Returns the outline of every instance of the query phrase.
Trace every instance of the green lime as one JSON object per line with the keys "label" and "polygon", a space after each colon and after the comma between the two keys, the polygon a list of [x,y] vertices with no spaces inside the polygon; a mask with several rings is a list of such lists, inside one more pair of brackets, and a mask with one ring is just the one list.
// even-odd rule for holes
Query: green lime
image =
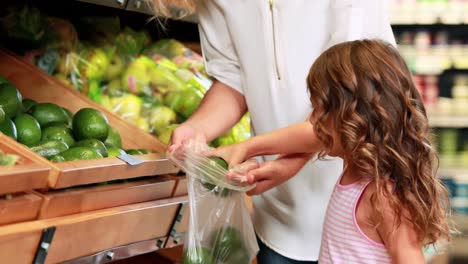
{"label": "green lime", "polygon": [[107,157],[108,155],[108,151],[104,143],[96,139],[86,139],[84,140],[83,140],[76,142],[75,146],[78,147],[90,147],[96,149],[103,157]]}
{"label": "green lime", "polygon": [[137,151],[138,151],[142,154],[148,154],[152,152],[146,149],[137,149]]}
{"label": "green lime", "polygon": [[31,147],[30,149],[43,157],[48,158],[53,157],[51,156],[57,155],[69,149],[68,145],[64,142],[60,140],[45,140],[47,141],[42,141],[39,143]]}
{"label": "green lime", "polygon": [[55,162],[59,163],[62,162],[66,161],[64,157],[60,155],[55,155],[51,157],[50,156],[49,160]]}
{"label": "green lime", "polygon": [[60,154],[63,156],[66,161],[79,160],[80,160],[98,159],[103,157],[96,149],[89,147],[74,147]]}
{"label": "green lime", "polygon": [[212,253],[208,248],[202,247],[201,248],[197,247],[198,248],[192,248],[186,251],[184,251],[183,255],[182,264],[213,264],[217,263],[214,258]]}
{"label": "green lime", "polygon": [[59,140],[64,142],[70,147],[74,145],[75,141],[71,133],[70,129],[68,129],[62,122],[60,125],[47,127],[42,131],[42,141],[51,140]]}
{"label": "green lime", "polygon": [[2,84],[0,84],[0,107],[2,107],[6,115],[12,118],[19,112],[22,106],[22,97],[20,93],[16,87],[12,84],[6,83]]}
{"label": "green lime", "polygon": [[[227,197],[231,192],[230,190],[226,188],[222,188],[212,183],[211,182],[210,177],[206,175],[202,175],[202,179],[200,180],[203,186],[210,191],[212,191],[215,195],[219,195],[222,197]],[[209,165],[215,167],[220,167],[226,170],[228,170],[228,164],[223,158],[217,157],[209,157],[210,160]]]}
{"label": "green lime", "polygon": [[99,111],[95,109],[89,108],[83,108],[74,115],[73,120],[73,132],[78,140],[85,139],[92,139],[92,138],[104,141],[107,139],[109,131],[109,126],[108,121],[104,114]]}
{"label": "green lime", "polygon": [[50,127],[61,127],[69,129],[71,132],[71,127],[67,124],[63,122],[53,122],[49,123],[43,126],[42,129],[44,129]]}
{"label": "green lime", "polygon": [[59,106],[55,104],[51,103],[39,103],[32,108],[32,114],[36,119],[42,127],[46,127],[49,123],[55,122],[59,122],[66,123],[67,121],[67,116],[64,110]]}
{"label": "green lime", "polygon": [[122,146],[122,142],[121,137],[118,131],[112,127],[109,126],[109,131],[108,136],[104,143],[107,144],[109,144],[117,148],[121,148]]}
{"label": "green lime", "polygon": [[243,236],[238,229],[234,227],[229,226],[221,228],[214,232],[212,236],[213,246],[213,252],[217,259],[224,263],[235,264],[249,264],[250,259]]}
{"label": "green lime", "polygon": [[24,99],[22,100],[23,110],[25,112],[29,112],[36,104],[37,106],[37,102],[31,99]]}
{"label": "green lime", "polygon": [[0,85],[3,84],[9,84],[10,83],[9,80],[4,77],[5,76],[0,75]]}
{"label": "green lime", "polygon": [[0,123],[2,123],[5,119],[6,115],[2,107],[0,107]]}
{"label": "green lime", "polygon": [[41,139],[42,134],[40,125],[36,119],[30,115],[26,114],[20,114],[15,117],[14,121],[17,131],[17,138],[18,142],[22,143],[27,146],[31,146],[37,144]]}
{"label": "green lime", "polygon": [[130,155],[139,155],[143,154],[142,152],[136,149],[130,149],[126,150],[126,153]]}
{"label": "green lime", "polygon": [[7,116],[6,116],[4,121],[0,123],[0,132],[1,132],[10,137],[16,140],[17,140],[17,130],[15,125],[13,121]]}
{"label": "green lime", "polygon": [[113,146],[107,146],[108,156],[109,157],[118,157],[118,156],[126,154],[127,153],[123,150],[119,148],[117,148]]}
{"label": "green lime", "polygon": [[64,110],[66,115],[67,115],[67,123],[71,128],[72,124],[73,114],[69,109],[63,107],[62,109]]}

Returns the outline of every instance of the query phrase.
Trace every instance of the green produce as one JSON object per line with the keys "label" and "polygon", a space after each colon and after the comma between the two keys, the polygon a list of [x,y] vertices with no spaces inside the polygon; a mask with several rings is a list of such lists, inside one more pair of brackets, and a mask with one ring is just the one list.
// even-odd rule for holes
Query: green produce
{"label": "green produce", "polygon": [[22,97],[20,93],[16,87],[12,84],[8,83],[3,83],[5,84],[0,84],[0,106],[8,117],[12,118],[21,110],[22,106]]}
{"label": "green produce", "polygon": [[164,106],[157,106],[152,109],[152,110],[150,114],[149,121],[155,132],[158,135],[162,133],[162,130],[171,124],[175,123],[177,118],[176,113],[168,107]]}
{"label": "green produce", "polygon": [[0,123],[0,132],[1,132],[10,137],[16,140],[17,140],[17,131],[16,127],[14,123],[9,117],[5,117],[4,121]]}
{"label": "green produce", "polygon": [[143,103],[142,99],[132,94],[127,94],[127,95],[120,97],[115,97],[111,99],[111,103],[113,108],[113,112],[115,112],[126,119],[129,119],[136,118],[140,116],[140,112],[142,108],[142,103]]}
{"label": "green produce", "polygon": [[145,118],[141,117],[137,117],[135,118],[129,119],[130,122],[134,124],[138,127],[143,131],[148,132],[150,132],[150,128],[148,122]]}
{"label": "green produce", "polygon": [[135,94],[150,93],[151,91],[150,86],[151,76],[150,72],[155,63],[145,56],[140,56],[142,57],[137,58],[130,62],[121,79],[122,85],[125,91]]}
{"label": "green produce", "polygon": [[4,77],[5,76],[0,75],[0,86],[3,84],[9,84],[10,83],[9,80]]}
{"label": "green produce", "polygon": [[102,157],[107,157],[108,155],[108,151],[104,143],[96,139],[86,139],[84,140],[79,141],[73,146],[76,147],[89,147],[94,149],[97,150]]}
{"label": "green produce", "polygon": [[121,137],[118,131],[112,127],[109,127],[108,137],[107,138],[104,143],[107,145],[111,145],[117,148],[121,148],[122,146],[122,142]]}
{"label": "green produce", "polygon": [[55,156],[51,156],[49,159],[50,161],[59,163],[62,162],[66,161],[64,157],[60,155],[53,155]]}
{"label": "green produce", "polygon": [[211,251],[207,248],[203,247],[202,248],[190,249],[187,251],[183,252],[182,264],[216,264],[216,262]]}
{"label": "green produce", "polygon": [[62,127],[63,129],[67,128],[65,129],[71,129],[71,125],[70,127],[68,124],[61,122],[53,122],[49,123],[42,127],[42,130],[46,129],[44,128],[53,127]]}
{"label": "green produce", "polygon": [[[112,97],[120,97],[124,95],[124,91],[125,92],[120,78],[117,78],[110,80],[106,87],[107,94]],[[102,102],[101,100],[101,104],[103,104]],[[113,107],[109,108],[112,109],[112,108]]]}
{"label": "green produce", "polygon": [[117,78],[122,74],[125,69],[125,62],[123,58],[118,54],[114,54],[114,55],[110,61],[110,63],[104,75],[104,80],[105,80],[109,81]]}
{"label": "green produce", "polygon": [[146,149],[137,149],[137,151],[138,151],[142,154],[148,154],[152,152]]}
{"label": "green produce", "polygon": [[217,260],[220,260],[227,264],[249,264],[250,258],[245,242],[241,233],[239,230],[233,227],[225,227],[220,229],[213,233],[212,239],[213,243],[213,254]]}
{"label": "green produce", "polygon": [[5,119],[6,115],[2,107],[0,107],[0,123],[2,123]]}
{"label": "green produce", "polygon": [[73,146],[75,143],[75,141],[69,128],[68,128],[63,124],[61,125],[55,126],[51,126],[44,129],[43,128],[42,135],[42,141],[53,140],[58,140],[62,141],[68,145],[69,146]]}
{"label": "green produce", "polygon": [[130,149],[126,150],[126,153],[130,155],[141,155],[145,154],[142,150],[138,149]]}
{"label": "green produce", "polygon": [[116,46],[118,51],[122,54],[126,55],[133,56],[140,54],[144,47],[150,43],[150,37],[148,33],[144,31],[135,31],[129,27],[125,27],[123,31],[118,34],[114,42]]}
{"label": "green produce", "polygon": [[[202,175],[201,183],[206,189],[212,192],[216,195],[218,195],[222,197],[227,197],[232,192],[227,188],[222,188],[210,182],[210,177],[207,175]],[[228,164],[223,158],[217,157],[209,157],[210,161],[208,165],[214,167],[212,168],[220,167],[226,170],[230,169],[229,168]],[[203,180],[204,177],[207,180]]]}
{"label": "green produce", "polygon": [[108,137],[109,127],[108,121],[104,114],[99,111],[95,109],[89,108],[83,108],[77,112],[73,118],[72,126],[74,134],[77,140],[88,139],[97,139],[101,141],[105,141]]}
{"label": "green produce", "polygon": [[59,74],[62,76],[67,76],[73,72],[78,70],[77,67],[79,60],[79,55],[74,52],[70,52],[61,56],[59,60],[59,63],[56,70],[57,70],[57,74]]}
{"label": "green produce", "polygon": [[84,52],[82,60],[80,60],[78,68],[80,69],[80,75],[90,80],[99,80],[103,78],[105,74],[110,63],[105,51],[100,48],[93,48],[88,51]]}
{"label": "green produce", "polygon": [[179,114],[185,118],[188,118],[198,107],[201,102],[202,98],[196,90],[192,89],[188,89],[186,90],[180,90],[169,93],[165,98],[165,104],[169,107],[174,111]]}
{"label": "green produce", "polygon": [[64,107],[61,109],[63,109],[67,117],[68,122],[66,123],[70,126],[71,126],[73,117],[73,113],[68,109]]}
{"label": "green produce", "polygon": [[52,157],[52,156],[60,154],[69,149],[68,145],[64,142],[60,140],[48,140],[46,141],[40,142],[40,143],[36,145],[31,147],[30,149],[43,157],[48,158]]}
{"label": "green produce", "polygon": [[118,156],[126,154],[127,153],[123,150],[119,148],[109,145],[107,145],[108,157],[118,157]]}
{"label": "green produce", "polygon": [[8,166],[15,165],[18,161],[20,158],[19,156],[11,154],[6,154],[2,151],[0,149],[0,166]]}
{"label": "green produce", "polygon": [[103,157],[96,149],[89,147],[74,147],[62,153],[61,154],[66,161],[81,160],[86,160],[103,158]]}
{"label": "green produce", "polygon": [[183,55],[184,53],[187,49],[181,42],[171,39],[164,39],[158,41],[151,46],[148,51],[150,50],[155,51],[156,51],[160,54],[169,58],[172,58],[176,56]]}
{"label": "green produce", "polygon": [[46,17],[40,12],[38,8],[27,6],[29,5],[25,5],[20,8],[16,7],[9,8],[7,16],[3,17],[0,21],[2,24],[3,33],[10,39],[14,39],[17,45],[23,48],[30,49],[35,49],[43,46],[47,36],[45,32],[47,25]]}
{"label": "green produce", "polygon": [[51,103],[39,103],[32,108],[32,116],[38,121],[41,126],[41,127],[45,127],[50,123],[54,122],[58,122],[67,123],[68,119],[67,114],[61,107],[55,104]]}
{"label": "green produce", "polygon": [[42,134],[40,125],[36,119],[30,115],[26,114],[20,114],[15,117],[14,121],[17,131],[17,141],[27,146],[31,146],[37,144],[41,139]]}
{"label": "green produce", "polygon": [[24,99],[22,100],[23,110],[25,112],[29,112],[36,104],[37,106],[37,102],[35,100],[29,99]]}
{"label": "green produce", "polygon": [[160,134],[158,138],[165,144],[169,144],[173,131],[180,125],[176,124],[172,124],[174,125],[170,125],[165,128],[164,129]]}

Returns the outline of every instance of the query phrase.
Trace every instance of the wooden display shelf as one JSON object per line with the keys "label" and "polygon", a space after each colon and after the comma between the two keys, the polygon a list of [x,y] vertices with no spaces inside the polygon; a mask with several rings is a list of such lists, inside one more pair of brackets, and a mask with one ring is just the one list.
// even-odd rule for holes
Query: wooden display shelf
{"label": "wooden display shelf", "polygon": [[41,206],[42,200],[40,196],[30,193],[17,193],[19,194],[14,194],[13,198],[8,200],[4,199],[0,199],[0,225],[10,224],[20,222],[35,220],[37,217]]}
{"label": "wooden display shelf", "polygon": [[12,139],[0,132],[0,149],[7,154],[14,154],[20,157],[20,159],[16,165],[12,166],[4,166],[0,167],[0,194],[13,193],[47,187],[47,180],[51,171],[51,167],[48,165],[46,160],[36,155],[30,155],[30,152],[28,148],[22,145],[18,144]]}
{"label": "wooden display shelf", "polygon": [[118,207],[80,214],[11,225],[0,227],[0,259],[5,263],[32,263],[38,246],[40,237],[43,229],[55,226],[55,233],[49,247],[45,263],[58,263],[94,254],[107,249],[160,237],[164,237],[168,235],[172,224],[181,203],[187,202],[187,197],[180,197]]}
{"label": "wooden display shelf", "polygon": [[[108,119],[111,126],[117,130],[121,135],[124,149],[148,149],[154,152],[153,154],[135,156],[144,161],[140,165],[131,166],[117,158],[107,158],[92,160],[74,161],[59,163],[46,162],[53,169],[48,181],[48,186],[52,188],[62,188],[79,185],[101,182],[109,180],[176,173],[180,170],[165,157],[165,145],[153,136],[142,131],[137,127],[116,114],[109,111],[95,102],[52,77],[8,51],[0,49],[0,73],[17,86],[24,98],[29,98],[41,102],[51,102],[70,109],[74,113],[83,108],[89,107],[97,109],[104,113]],[[37,155],[30,150],[28,155]]]}
{"label": "wooden display shelf", "polygon": [[176,182],[168,177],[163,176],[155,178],[139,180],[131,182],[110,184],[101,186],[85,187],[68,190],[64,190],[38,193],[44,200],[39,215],[39,219],[44,219],[86,212],[102,209],[125,205],[157,200],[171,197]]}
{"label": "wooden display shelf", "polygon": [[176,197],[180,196],[184,196],[188,194],[187,185],[187,180],[185,176],[174,176],[175,180],[176,178],[177,183],[175,187],[173,196]]}

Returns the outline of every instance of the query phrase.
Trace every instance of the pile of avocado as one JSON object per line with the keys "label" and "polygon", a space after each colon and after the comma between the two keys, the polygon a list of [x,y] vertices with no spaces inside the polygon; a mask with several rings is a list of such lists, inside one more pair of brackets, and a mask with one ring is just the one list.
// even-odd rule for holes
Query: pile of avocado
{"label": "pile of avocado", "polygon": [[83,108],[73,115],[72,111],[52,103],[39,103],[30,99],[23,99],[21,94],[16,87],[5,78],[0,75],[0,131],[28,147],[33,151],[50,160],[56,162],[78,160],[97,159],[107,157],[115,157],[127,153],[132,155],[146,154],[150,152],[145,149],[122,151],[122,141],[119,132],[110,126],[105,115],[98,110],[91,108]]}

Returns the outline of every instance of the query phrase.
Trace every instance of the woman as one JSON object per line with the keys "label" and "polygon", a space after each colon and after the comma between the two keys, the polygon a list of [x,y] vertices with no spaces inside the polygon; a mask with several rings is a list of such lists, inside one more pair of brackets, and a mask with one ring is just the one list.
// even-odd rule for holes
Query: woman
{"label": "woman", "polygon": [[[172,135],[171,144],[181,144],[183,140],[193,138],[208,142],[222,134],[239,121],[246,111],[250,111],[253,135],[260,135],[305,120],[311,110],[305,82],[309,67],[324,50],[337,43],[364,38],[379,38],[395,44],[387,13],[387,1],[379,0],[217,0],[185,1],[153,0],[156,12],[167,12],[172,4],[188,7],[188,13],[195,10],[199,23],[200,38],[207,74],[216,79],[198,109],[188,120],[177,128]],[[309,162],[310,154],[294,155],[262,157],[267,162],[262,165],[262,173],[276,175],[260,182],[249,194],[263,194],[252,197],[254,208],[253,220],[260,247],[258,264],[291,263],[315,263],[318,258],[323,221],[327,203],[334,185],[342,170],[342,160]],[[285,163],[289,166],[279,166]]]}

